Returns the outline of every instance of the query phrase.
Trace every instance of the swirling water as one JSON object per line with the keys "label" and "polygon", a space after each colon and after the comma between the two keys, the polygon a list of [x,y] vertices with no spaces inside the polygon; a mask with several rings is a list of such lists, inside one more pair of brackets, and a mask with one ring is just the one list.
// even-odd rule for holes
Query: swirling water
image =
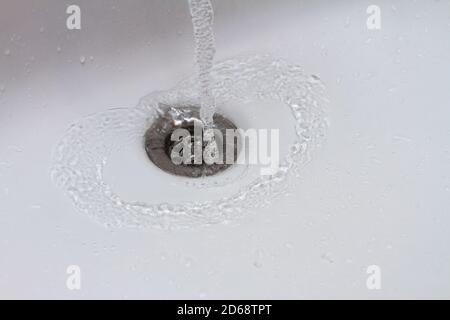
{"label": "swirling water", "polygon": [[[199,93],[197,76],[190,77],[170,90],[154,92],[143,98],[137,106],[132,108],[115,108],[89,116],[72,125],[55,148],[53,158],[52,179],[70,198],[76,207],[102,224],[112,227],[157,228],[170,229],[189,228],[227,222],[255,210],[259,206],[268,204],[275,198],[285,192],[286,181],[297,176],[304,164],[308,162],[313,151],[321,145],[326,132],[327,125],[326,100],[323,93],[324,88],[318,77],[306,75],[300,67],[265,55],[256,55],[233,58],[214,65],[211,70],[211,93],[218,105],[231,101],[252,101],[269,100],[282,103],[289,109],[294,123],[295,139],[291,142],[289,151],[280,162],[280,169],[272,175],[253,177],[247,185],[237,187],[233,193],[220,199],[178,202],[176,197],[171,202],[126,201],[105,181],[105,166],[118,150],[134,144],[139,146],[143,144],[144,134],[158,113],[159,104],[178,105],[196,105],[202,99]],[[233,180],[227,183],[233,184]]]}

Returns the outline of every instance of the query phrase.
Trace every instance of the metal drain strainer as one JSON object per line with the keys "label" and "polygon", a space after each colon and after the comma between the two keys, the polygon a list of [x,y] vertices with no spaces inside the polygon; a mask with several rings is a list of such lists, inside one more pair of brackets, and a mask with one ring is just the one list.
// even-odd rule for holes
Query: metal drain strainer
{"label": "metal drain strainer", "polygon": [[[220,130],[222,139],[216,139],[217,143],[223,144],[219,156],[224,162],[220,163],[209,164],[202,159],[200,163],[195,163],[194,159],[189,163],[176,164],[171,156],[173,149],[179,141],[172,141],[172,133],[177,129],[184,129],[189,131],[192,141],[192,154],[194,154],[195,145],[194,141],[195,137],[204,139],[204,134],[202,123],[200,119],[199,107],[174,107],[161,105],[159,114],[145,134],[145,150],[150,160],[159,168],[168,173],[175,175],[195,178],[198,177],[214,175],[227,169],[232,165],[226,161],[227,157],[227,150],[234,150],[234,161],[236,161],[239,150],[239,140],[233,138],[227,139],[226,130],[231,129],[236,130],[237,128],[230,120],[219,114],[214,114],[214,129]],[[227,144],[233,144],[233,148],[227,148]],[[206,145],[203,143],[201,153]],[[201,128],[200,130],[195,130],[194,127]]]}

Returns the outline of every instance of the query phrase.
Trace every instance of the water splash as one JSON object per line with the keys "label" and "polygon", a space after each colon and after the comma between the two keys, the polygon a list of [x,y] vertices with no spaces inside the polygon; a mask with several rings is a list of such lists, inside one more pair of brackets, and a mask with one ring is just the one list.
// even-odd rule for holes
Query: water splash
{"label": "water splash", "polygon": [[[290,178],[297,176],[303,166],[310,160],[312,152],[321,145],[327,128],[326,103],[323,93],[323,86],[317,77],[305,75],[300,67],[265,55],[239,57],[224,61],[214,66],[211,71],[211,91],[217,102],[224,105],[227,101],[254,101],[265,100],[280,101],[290,109],[294,122],[295,137],[286,156],[280,163],[280,170],[273,175],[252,177],[251,182],[238,188],[233,194],[216,200],[177,202],[176,196],[171,203],[156,203],[127,201],[120,197],[104,179],[104,167],[115,152],[131,145],[142,146],[145,132],[157,115],[159,104],[178,105],[190,105],[198,103],[201,98],[197,89],[197,76],[187,79],[171,90],[152,93],[142,99],[136,108],[116,108],[92,115],[71,126],[54,150],[52,176],[54,181],[70,198],[75,206],[105,226],[116,227],[179,229],[229,222],[270,203],[273,199],[284,194]],[[174,193],[177,194],[178,187],[174,185]]]}
{"label": "water splash", "polygon": [[200,103],[201,109],[200,114],[201,118],[207,125],[211,125],[213,122],[213,116],[215,112],[215,102],[214,97],[211,91],[211,82],[212,82],[210,73],[213,66],[213,62],[216,50],[213,28],[213,19],[214,17],[213,8],[210,0],[188,0],[192,19],[195,44],[195,58],[198,70],[197,69],[198,75],[200,95],[201,99]]}

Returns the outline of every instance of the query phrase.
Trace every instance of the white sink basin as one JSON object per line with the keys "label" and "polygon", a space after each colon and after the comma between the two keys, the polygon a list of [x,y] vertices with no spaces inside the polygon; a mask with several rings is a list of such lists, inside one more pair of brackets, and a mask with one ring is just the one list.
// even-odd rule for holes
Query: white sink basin
{"label": "white sink basin", "polygon": [[[43,0],[39,2],[4,0],[0,8],[0,298],[190,298],[197,299],[236,298],[450,298],[450,257],[447,246],[450,240],[450,91],[448,87],[450,80],[450,1],[376,1],[381,9],[381,30],[368,30],[366,4],[355,1],[214,1],[217,60],[249,52],[268,53],[304,67],[305,72],[318,75],[327,87],[331,123],[326,144],[305,168],[300,181],[290,195],[229,225],[220,225],[183,231],[157,231],[108,230],[81,214],[50,180],[51,151],[69,125],[87,115],[113,107],[134,107],[140,98],[152,91],[170,88],[185,76],[194,73],[192,33],[187,1],[77,1],[81,8],[82,30],[66,30],[66,2]],[[80,266],[82,290],[68,290],[66,268],[71,265]],[[366,286],[367,268],[372,265],[380,266],[382,288],[372,291]]]}

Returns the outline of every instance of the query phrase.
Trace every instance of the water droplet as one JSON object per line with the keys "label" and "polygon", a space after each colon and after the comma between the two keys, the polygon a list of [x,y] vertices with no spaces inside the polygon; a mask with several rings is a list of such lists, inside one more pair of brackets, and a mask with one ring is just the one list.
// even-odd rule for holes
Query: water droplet
{"label": "water droplet", "polygon": [[411,143],[412,141],[412,139],[411,138],[404,136],[396,135],[392,137],[394,138],[393,139],[400,142]]}
{"label": "water droplet", "polygon": [[333,261],[332,257],[330,253],[325,253],[321,255],[322,260],[323,260],[331,264],[334,263],[334,259]]}
{"label": "water droplet", "polygon": [[80,56],[80,59],[79,60],[82,65],[84,65],[86,61],[86,57],[84,56]]}
{"label": "water droplet", "polygon": [[4,55],[7,56],[9,56],[11,53],[10,49],[5,49],[4,51]]}
{"label": "water droplet", "polygon": [[388,91],[390,93],[395,93],[397,91],[397,87],[395,86],[393,86],[389,88]]}
{"label": "water droplet", "polygon": [[186,268],[190,268],[192,264],[192,259],[188,257],[184,257],[183,260],[183,264],[184,264]]}
{"label": "water droplet", "polygon": [[59,54],[62,50],[60,46],[59,45],[56,49],[56,50]]}
{"label": "water droplet", "polygon": [[310,78],[310,82],[313,83],[320,83],[320,78],[316,75],[311,75]]}
{"label": "water droplet", "polygon": [[262,268],[263,264],[262,262],[264,254],[264,253],[262,249],[257,249],[255,253],[255,259],[253,263],[254,267],[258,268]]}
{"label": "water droplet", "polygon": [[289,249],[290,249],[294,248],[294,246],[291,242],[287,242],[286,244],[285,242],[285,247]]}
{"label": "water droplet", "polygon": [[17,146],[10,146],[8,147],[11,151],[12,150],[15,152],[20,153],[24,151],[19,147]]}

